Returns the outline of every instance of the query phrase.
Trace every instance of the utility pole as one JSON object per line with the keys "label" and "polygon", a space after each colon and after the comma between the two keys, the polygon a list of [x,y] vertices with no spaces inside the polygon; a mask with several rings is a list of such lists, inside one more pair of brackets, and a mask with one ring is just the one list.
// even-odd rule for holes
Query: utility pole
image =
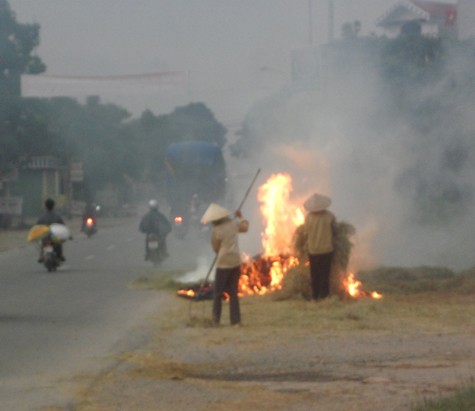
{"label": "utility pole", "polygon": [[332,0],[328,0],[328,42],[329,44],[333,43],[334,39],[334,1]]}
{"label": "utility pole", "polygon": [[308,26],[309,32],[309,44],[312,45],[313,45],[313,0],[308,0],[308,10],[309,28]]}

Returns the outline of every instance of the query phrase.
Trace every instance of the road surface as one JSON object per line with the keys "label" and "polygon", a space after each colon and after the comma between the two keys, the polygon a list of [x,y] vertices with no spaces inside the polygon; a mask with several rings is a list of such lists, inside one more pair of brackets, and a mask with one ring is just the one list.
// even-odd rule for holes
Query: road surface
{"label": "road surface", "polygon": [[[57,272],[48,273],[44,267],[37,263],[38,252],[32,243],[0,254],[0,387],[1,409],[12,411],[29,411],[53,404],[67,404],[74,386],[74,377],[94,374],[114,364],[114,355],[138,346],[148,337],[147,322],[168,305],[170,297],[151,291],[135,290],[129,286],[133,280],[150,273],[151,265],[143,261],[144,238],[138,231],[138,218],[129,218],[116,227],[101,228],[99,219],[99,232],[88,240],[83,233],[74,233],[74,240],[66,243],[64,248],[67,261]],[[171,234],[168,242],[171,256],[164,264],[163,268],[180,268],[195,261],[202,248],[209,247],[206,241],[194,246],[188,241],[178,241]]]}

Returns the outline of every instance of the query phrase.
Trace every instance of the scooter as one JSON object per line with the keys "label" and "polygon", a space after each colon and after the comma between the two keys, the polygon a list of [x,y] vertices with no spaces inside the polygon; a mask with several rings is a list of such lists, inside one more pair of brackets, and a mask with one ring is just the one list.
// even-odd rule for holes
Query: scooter
{"label": "scooter", "polygon": [[31,228],[26,239],[29,241],[34,241],[38,248],[40,253],[38,262],[43,264],[49,272],[57,270],[64,258],[62,254],[62,244],[69,239],[72,240],[69,228],[65,225],[56,223],[49,225],[36,225]]}
{"label": "scooter", "polygon": [[42,240],[41,246],[42,250],[42,257],[43,263],[49,273],[57,270],[61,263],[61,261],[56,251],[54,242],[50,235]]}
{"label": "scooter", "polygon": [[177,238],[181,239],[185,239],[184,238],[188,232],[189,224],[189,222],[187,218],[181,215],[175,215],[172,220],[173,222],[173,230]]}
{"label": "scooter", "polygon": [[160,264],[168,255],[164,250],[160,241],[159,237],[155,234],[149,233],[146,238],[146,255],[145,259],[152,262],[153,265],[156,266]]}
{"label": "scooter", "polygon": [[83,225],[82,230],[87,236],[89,238],[94,234],[97,232],[97,223],[95,218],[93,217],[88,217],[83,221]]}

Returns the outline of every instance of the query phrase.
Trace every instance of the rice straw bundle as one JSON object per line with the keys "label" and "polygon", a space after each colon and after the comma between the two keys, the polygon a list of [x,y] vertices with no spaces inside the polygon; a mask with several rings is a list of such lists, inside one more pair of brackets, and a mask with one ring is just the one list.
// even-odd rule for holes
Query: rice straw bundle
{"label": "rice straw bundle", "polygon": [[343,281],[346,277],[348,265],[350,258],[353,245],[350,239],[356,232],[355,228],[351,224],[344,222],[337,222],[335,226],[334,239],[334,252],[330,277],[330,293],[333,295],[337,295],[340,297],[346,297],[347,293]]}
{"label": "rice straw bundle", "polygon": [[302,298],[306,300],[310,300],[312,295],[310,275],[308,266],[301,264],[288,270],[282,281],[282,288],[271,295],[274,300],[280,300],[297,299]]}
{"label": "rice straw bundle", "polygon": [[[309,300],[311,297],[310,272],[309,274],[308,260],[307,237],[304,225],[300,225],[295,231],[292,242],[295,255],[299,260],[299,266],[288,271],[282,282],[282,289],[274,295],[276,299],[286,299],[302,297]],[[336,222],[334,234],[334,253],[330,277],[330,294],[342,297],[346,297],[346,291],[343,284],[343,279],[345,278],[353,244],[350,239],[356,232],[355,228],[350,224],[345,222]]]}

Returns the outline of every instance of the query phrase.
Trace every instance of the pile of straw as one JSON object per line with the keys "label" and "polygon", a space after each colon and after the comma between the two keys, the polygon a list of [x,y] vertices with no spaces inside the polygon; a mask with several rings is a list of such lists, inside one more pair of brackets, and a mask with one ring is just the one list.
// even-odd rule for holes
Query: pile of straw
{"label": "pile of straw", "polygon": [[[311,288],[310,275],[308,261],[307,238],[305,229],[302,224],[296,229],[293,239],[293,244],[294,252],[299,261],[299,266],[295,267],[288,271],[283,280],[282,285],[282,289],[274,294],[274,298],[278,300],[296,298],[311,299]],[[353,245],[350,239],[356,232],[355,228],[351,224],[344,222],[336,222],[334,232],[334,253],[330,278],[330,289],[331,295],[337,295],[342,298],[346,296],[346,291],[343,284],[343,279],[346,278],[346,273]]]}
{"label": "pile of straw", "polygon": [[342,298],[347,296],[343,280],[346,278],[348,265],[350,258],[353,245],[350,239],[356,232],[355,228],[351,224],[344,222],[337,222],[336,225],[334,235],[334,254],[332,262],[332,267],[330,277],[330,291],[332,295],[337,295]]}

